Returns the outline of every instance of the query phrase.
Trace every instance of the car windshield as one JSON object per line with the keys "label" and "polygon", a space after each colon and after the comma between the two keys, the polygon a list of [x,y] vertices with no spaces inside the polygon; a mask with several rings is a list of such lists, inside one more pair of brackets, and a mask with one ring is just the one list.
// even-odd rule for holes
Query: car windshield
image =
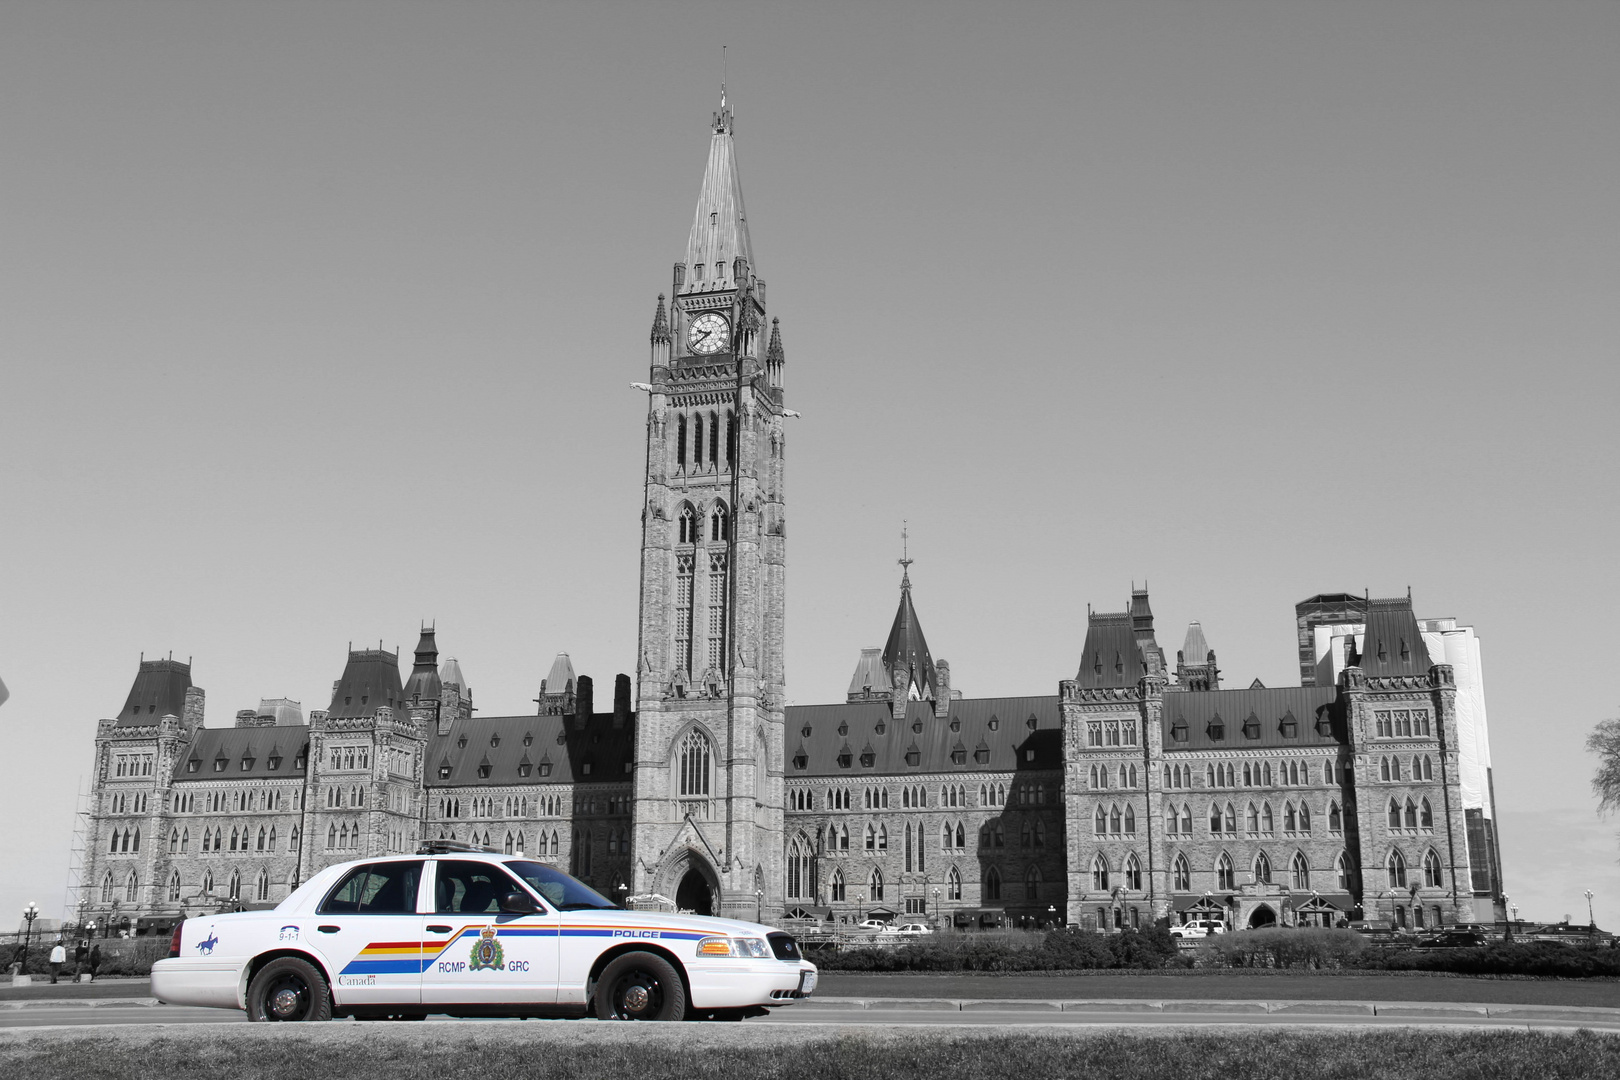
{"label": "car windshield", "polygon": [[519,877],[557,910],[605,909],[618,909],[617,905],[570,875],[545,864],[531,861],[508,861],[504,865]]}

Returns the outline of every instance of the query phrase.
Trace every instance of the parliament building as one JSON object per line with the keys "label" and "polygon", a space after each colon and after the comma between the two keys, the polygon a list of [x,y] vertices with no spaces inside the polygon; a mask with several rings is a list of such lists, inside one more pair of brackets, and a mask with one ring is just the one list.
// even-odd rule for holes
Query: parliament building
{"label": "parliament building", "polygon": [[99,722],[78,918],[137,933],[160,932],[184,914],[274,904],[332,862],[414,850],[423,839],[454,838],[554,862],[628,905],[674,907],[756,920],[914,918],[957,926],[1069,924],[1111,929],[1213,917],[1233,926],[1332,924],[1357,917],[1424,927],[1503,916],[1479,641],[1454,619],[1418,619],[1411,599],[1322,593],[1296,605],[1301,684],[1228,688],[1198,622],[1171,659],[1157,641],[1147,590],[1132,588],[1125,611],[1089,613],[1074,668],[1029,697],[971,698],[954,688],[949,663],[932,656],[915,608],[907,563],[885,647],[860,650],[845,701],[786,706],[785,349],[751,250],[728,107],[721,101],[686,250],[655,307],[650,340],[638,655],[608,694],[558,654],[529,714],[478,717],[458,660],[440,658],[436,629],[423,629],[408,671],[395,652],[351,649],[325,710],[275,698],[211,727],[188,663],[143,659],[122,710]]}

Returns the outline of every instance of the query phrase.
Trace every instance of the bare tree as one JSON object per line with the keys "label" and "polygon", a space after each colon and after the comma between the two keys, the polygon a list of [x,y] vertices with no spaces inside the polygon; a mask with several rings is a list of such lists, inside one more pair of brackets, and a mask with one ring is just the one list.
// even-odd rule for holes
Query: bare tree
{"label": "bare tree", "polygon": [[1620,810],[1620,717],[1600,721],[1588,736],[1585,749],[1599,756],[1598,767],[1592,782],[1593,791],[1599,799],[1599,814]]}

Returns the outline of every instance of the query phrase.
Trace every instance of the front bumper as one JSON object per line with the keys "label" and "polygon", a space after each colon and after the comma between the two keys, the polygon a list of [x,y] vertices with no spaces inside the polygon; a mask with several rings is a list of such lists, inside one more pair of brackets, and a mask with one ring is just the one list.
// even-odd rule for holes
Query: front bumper
{"label": "front bumper", "polygon": [[154,963],[151,973],[151,989],[154,997],[167,1004],[222,1008],[245,1009],[241,964],[227,961],[200,960],[189,958],[166,958]]}
{"label": "front bumper", "polygon": [[745,962],[730,960],[722,963],[688,964],[687,968],[691,1005],[700,1009],[741,1008],[756,1006],[782,1006],[801,1000],[813,993],[819,975],[814,964],[802,960],[795,964],[768,960]]}

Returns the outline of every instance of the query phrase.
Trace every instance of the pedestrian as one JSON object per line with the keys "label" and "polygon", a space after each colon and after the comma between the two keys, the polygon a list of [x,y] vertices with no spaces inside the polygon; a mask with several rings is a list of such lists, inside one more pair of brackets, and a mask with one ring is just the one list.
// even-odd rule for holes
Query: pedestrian
{"label": "pedestrian", "polygon": [[92,983],[96,976],[102,960],[101,950],[98,943],[91,948],[89,955],[89,969]]}
{"label": "pedestrian", "polygon": [[89,947],[87,941],[82,938],[76,944],[74,952],[74,979],[77,983],[80,978],[88,959]]}
{"label": "pedestrian", "polygon": [[58,937],[49,955],[49,965],[52,985],[57,983],[60,970],[62,966],[66,961],[66,951],[62,939]]}

